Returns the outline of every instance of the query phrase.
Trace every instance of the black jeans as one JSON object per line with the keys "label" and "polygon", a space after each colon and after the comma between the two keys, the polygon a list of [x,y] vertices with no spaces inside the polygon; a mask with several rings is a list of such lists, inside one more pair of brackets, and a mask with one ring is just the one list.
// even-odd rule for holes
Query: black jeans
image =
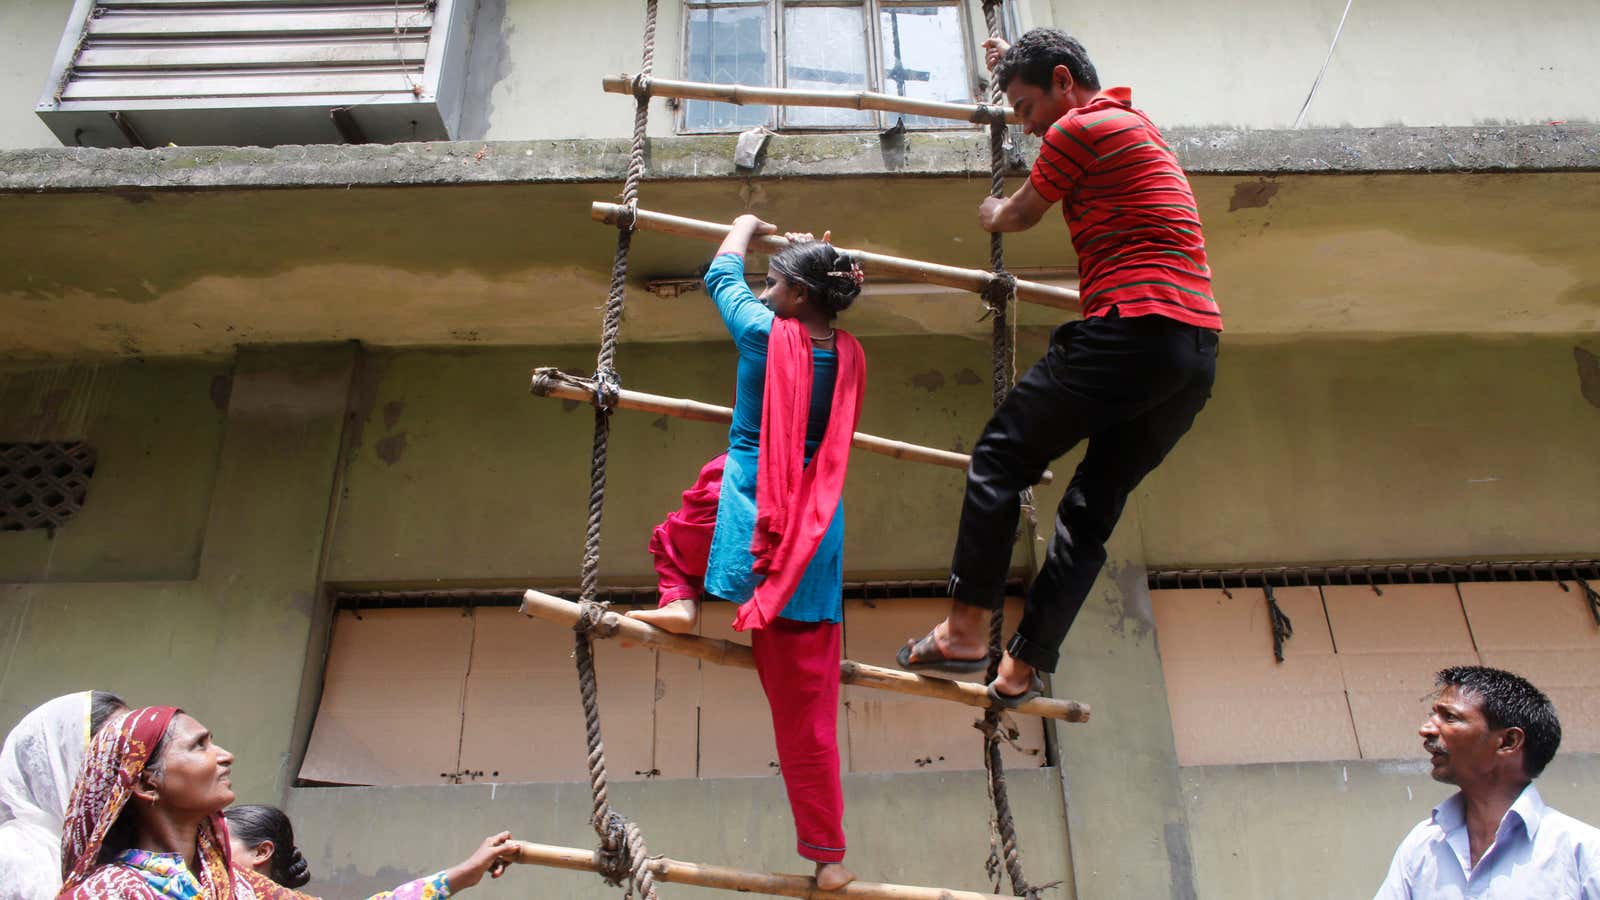
{"label": "black jeans", "polygon": [[1110,316],[1070,322],[1056,329],[1047,352],[1019,381],[990,419],[973,452],[952,566],[949,594],[959,602],[989,609],[1000,608],[1018,524],[1021,492],[1038,481],[1048,464],[1087,438],[1088,446],[1058,508],[1043,567],[1031,587],[1020,624],[1007,649],[1018,660],[1053,673],[1061,645],[1105,561],[1105,547],[1132,489],[1166,457],[1209,399],[1214,379],[1218,341],[1217,333],[1160,316],[1119,318],[1114,309]]}

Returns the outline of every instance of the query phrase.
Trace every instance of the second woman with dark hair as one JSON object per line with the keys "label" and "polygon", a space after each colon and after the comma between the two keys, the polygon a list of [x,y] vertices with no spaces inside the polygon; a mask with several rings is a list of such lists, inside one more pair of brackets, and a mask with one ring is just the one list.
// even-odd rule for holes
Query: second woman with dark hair
{"label": "second woman with dark hair", "polygon": [[233,861],[288,888],[300,888],[310,880],[309,867],[295,842],[293,828],[288,816],[276,807],[265,805],[236,805],[226,809],[223,814],[228,824]]}
{"label": "second woman with dark hair", "polygon": [[[754,235],[775,233],[773,226],[747,214],[735,220],[704,280],[738,350],[737,393],[704,579],[704,593],[739,604],[733,626],[750,631],[757,670],[771,709],[780,767],[795,819],[798,855],[816,862],[816,883],[825,890],[840,888],[855,877],[844,867],[843,805],[836,729],[842,635],[843,484],[865,386],[865,356],[854,337],[833,327],[834,319],[858,296],[863,278],[859,264],[827,242],[791,234],[791,246],[772,256],[760,298],[744,282],[744,256]],[[664,583],[662,608],[630,614],[675,633],[694,630],[701,606],[694,590],[669,591]],[[690,524],[705,517],[687,506],[716,492],[696,490],[687,495],[679,518]]]}

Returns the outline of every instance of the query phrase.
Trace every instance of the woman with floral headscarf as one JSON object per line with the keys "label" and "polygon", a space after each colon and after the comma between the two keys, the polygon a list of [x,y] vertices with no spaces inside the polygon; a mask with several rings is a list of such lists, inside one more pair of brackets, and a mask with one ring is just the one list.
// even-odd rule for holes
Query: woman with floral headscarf
{"label": "woman with floral headscarf", "polygon": [[[57,900],[261,900],[302,897],[232,864],[226,823],[220,812],[234,799],[230,776],[233,755],[216,744],[205,726],[174,707],[148,707],[131,711],[96,735],[70,799],[62,840],[63,887]],[[439,900],[478,883],[486,872],[496,876],[519,848],[506,832],[489,838],[472,857],[457,866],[376,896],[396,900]]]}
{"label": "woman with floral headscarf", "polygon": [[91,737],[114,714],[127,710],[119,696],[103,691],[86,691],[55,698],[26,714],[8,734],[0,751],[0,900],[52,900],[62,885],[59,849],[67,805]]}

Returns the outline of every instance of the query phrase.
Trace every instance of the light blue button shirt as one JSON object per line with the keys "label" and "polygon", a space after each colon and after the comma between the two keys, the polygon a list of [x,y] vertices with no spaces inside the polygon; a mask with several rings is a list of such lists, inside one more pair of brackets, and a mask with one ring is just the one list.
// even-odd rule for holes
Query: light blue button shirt
{"label": "light blue button shirt", "polygon": [[1400,844],[1376,900],[1600,900],[1600,830],[1547,807],[1531,782],[1502,818],[1493,843],[1474,867],[1471,862],[1464,798],[1459,792],[1436,807],[1430,819],[1419,823]]}

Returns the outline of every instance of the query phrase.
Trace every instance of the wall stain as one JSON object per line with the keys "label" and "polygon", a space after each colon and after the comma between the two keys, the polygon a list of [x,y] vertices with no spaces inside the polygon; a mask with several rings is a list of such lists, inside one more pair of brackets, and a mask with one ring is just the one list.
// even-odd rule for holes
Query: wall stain
{"label": "wall stain", "polygon": [[383,410],[385,430],[392,430],[401,417],[405,408],[405,402],[401,400],[394,400],[385,404]]}
{"label": "wall stain", "polygon": [[217,411],[226,413],[232,389],[233,381],[231,374],[219,374],[213,376],[210,381],[209,392],[210,400]]}
{"label": "wall stain", "polygon": [[402,457],[406,447],[408,433],[403,431],[396,434],[388,436],[378,441],[375,446],[376,455],[388,465],[392,466],[398,462]]}
{"label": "wall stain", "polygon": [[1163,830],[1164,844],[1169,863],[1170,877],[1170,897],[1174,900],[1196,900],[1197,895],[1194,883],[1193,862],[1187,826],[1177,823],[1167,823]]}
{"label": "wall stain", "polygon": [[968,386],[982,383],[982,379],[972,368],[964,368],[955,373],[954,378],[954,382],[958,385]]}
{"label": "wall stain", "polygon": [[1229,211],[1233,212],[1241,209],[1266,207],[1279,190],[1279,185],[1266,179],[1262,179],[1256,182],[1241,183],[1235,186],[1229,205]]}
{"label": "wall stain", "polygon": [[923,389],[931,393],[940,390],[945,386],[946,380],[944,374],[936,369],[925,372],[914,374],[909,381],[910,387]]}
{"label": "wall stain", "polygon": [[1575,344],[1572,350],[1576,364],[1580,391],[1583,397],[1593,406],[1600,410],[1600,357]]}
{"label": "wall stain", "polygon": [[669,417],[665,416],[662,416],[652,422],[652,427],[664,432],[668,430]]}

